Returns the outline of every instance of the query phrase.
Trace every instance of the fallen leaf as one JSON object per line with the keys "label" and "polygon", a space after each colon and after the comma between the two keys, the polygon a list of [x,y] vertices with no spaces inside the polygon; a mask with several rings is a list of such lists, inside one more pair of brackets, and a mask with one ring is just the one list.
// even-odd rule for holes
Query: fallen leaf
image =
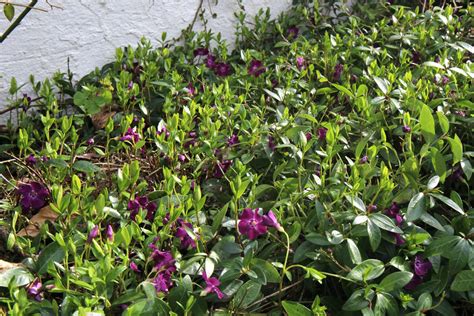
{"label": "fallen leaf", "polygon": [[22,267],[23,265],[19,263],[13,263],[6,261],[0,259],[0,274],[1,274],[8,270],[19,267]]}
{"label": "fallen leaf", "polygon": [[44,206],[36,215],[32,216],[29,222],[28,226],[18,232],[17,235],[21,237],[26,237],[24,236],[32,237],[36,237],[39,233],[41,226],[47,221],[54,222],[58,216],[58,214],[51,210],[50,206]]}
{"label": "fallen leaf", "polygon": [[96,129],[100,129],[104,128],[109,118],[114,116],[117,113],[114,111],[107,112],[105,109],[100,112],[96,114],[91,116],[91,119],[93,124]]}

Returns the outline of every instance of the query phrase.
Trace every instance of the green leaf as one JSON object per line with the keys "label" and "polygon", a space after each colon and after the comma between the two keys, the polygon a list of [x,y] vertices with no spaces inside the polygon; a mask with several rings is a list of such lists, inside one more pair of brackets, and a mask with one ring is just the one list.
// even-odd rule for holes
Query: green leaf
{"label": "green leaf", "polygon": [[319,283],[323,283],[321,281],[326,277],[324,274],[317,270],[313,268],[309,267],[304,267],[304,269],[306,272],[306,278],[311,278],[319,282]]}
{"label": "green leaf", "polygon": [[397,226],[395,224],[389,217],[383,214],[377,213],[375,213],[369,217],[373,222],[376,225],[381,229],[395,233],[399,233],[400,234],[404,232]]}
{"label": "green leaf", "polygon": [[444,183],[444,181],[446,177],[446,162],[444,157],[441,152],[435,148],[432,148],[431,152],[432,158],[432,163],[435,171],[440,177],[441,182]]}
{"label": "green leaf", "polygon": [[395,272],[387,276],[381,281],[379,285],[384,291],[389,292],[398,289],[402,288],[404,286],[409,283],[413,276],[413,273],[402,271],[398,271],[400,272]]}
{"label": "green leaf", "polygon": [[448,119],[443,112],[439,111],[436,112],[436,113],[438,117],[438,121],[440,126],[442,130],[445,134],[449,132],[449,121]]}
{"label": "green leaf", "polygon": [[332,86],[333,86],[337,89],[345,94],[351,98],[354,98],[354,96],[352,92],[350,90],[343,86],[338,84],[332,84]]}
{"label": "green leaf", "polygon": [[463,215],[465,214],[461,207],[452,200],[451,199],[440,194],[434,193],[430,193],[430,195],[441,201],[445,204],[450,207],[454,210]]}
{"label": "green leaf", "polygon": [[474,290],[474,271],[472,270],[465,270],[460,272],[456,275],[456,276],[451,286],[451,290],[458,292],[465,291],[470,291]]}
{"label": "green leaf", "polygon": [[40,275],[46,272],[48,268],[49,262],[61,262],[65,255],[65,251],[57,242],[53,242],[46,246],[41,252],[36,262],[36,270]]}
{"label": "green leaf", "polygon": [[377,293],[376,299],[376,303],[374,311],[374,315],[381,315],[396,316],[400,315],[397,303],[393,297],[390,294],[386,293]]}
{"label": "green leaf", "polygon": [[431,61],[427,61],[422,64],[424,66],[437,68],[442,69],[444,69],[444,66],[436,62]]}
{"label": "green leaf", "polygon": [[73,169],[74,169],[80,172],[88,173],[92,173],[97,172],[101,170],[99,167],[88,161],[83,160],[79,160],[73,164]]}
{"label": "green leaf", "polygon": [[440,177],[436,175],[429,179],[427,186],[428,190],[432,190],[436,188],[437,187],[439,183]]}
{"label": "green leaf", "polygon": [[365,281],[374,279],[380,276],[385,270],[383,262],[379,260],[375,259],[367,259],[361,263],[351,270],[347,276],[348,278],[359,281]]}
{"label": "green leaf", "polygon": [[455,133],[454,138],[448,138],[448,140],[450,143],[451,149],[453,156],[453,162],[452,164],[454,165],[461,161],[462,160],[463,152],[463,146],[461,140]]}
{"label": "green leaf", "polygon": [[347,243],[348,249],[351,259],[354,264],[357,264],[361,263],[362,260],[360,252],[355,242],[351,239],[347,239]]}
{"label": "green leaf", "polygon": [[345,196],[345,197],[350,204],[351,202],[351,205],[363,212],[366,212],[366,208],[365,204],[359,197],[355,196]]}
{"label": "green leaf", "polygon": [[364,289],[360,289],[355,291],[354,291],[349,298],[344,304],[342,307],[343,310],[348,311],[358,311],[368,306],[369,304],[368,300],[364,298]]}
{"label": "green leaf", "polygon": [[378,77],[374,77],[374,79],[376,83],[379,88],[383,93],[383,94],[387,94],[388,90],[388,82],[384,79]]}
{"label": "green leaf", "polygon": [[459,236],[442,236],[444,237],[434,239],[428,246],[425,251],[425,256],[429,257],[442,254],[442,253],[447,252],[452,249],[457,242],[461,239]]}
{"label": "green leaf", "polygon": [[149,299],[142,299],[131,305],[130,305],[122,315],[133,316],[137,315],[148,316],[165,315],[169,315],[170,309],[166,303],[162,300],[157,298],[151,298],[153,299],[147,298]]}
{"label": "green leaf", "polygon": [[312,311],[303,305],[296,302],[288,301],[284,301],[283,300],[282,305],[288,316],[313,316],[313,315]]}
{"label": "green leaf", "polygon": [[255,282],[250,280],[243,284],[239,289],[235,295],[233,299],[233,304],[234,306],[244,308],[248,306],[253,302],[258,299],[260,294],[261,284]]}
{"label": "green leaf", "polygon": [[275,267],[269,262],[265,260],[258,258],[254,258],[251,262],[254,267],[258,267],[264,273],[268,283],[279,283],[280,281],[280,275]]}
{"label": "green leaf", "polygon": [[373,251],[377,250],[378,247],[381,241],[381,232],[378,226],[374,224],[373,220],[368,220],[367,223],[367,230],[371,247]]}
{"label": "green leaf", "polygon": [[15,13],[15,8],[12,4],[8,3],[6,4],[4,4],[4,8],[3,9],[5,17],[10,21],[12,21],[14,17]]}
{"label": "green leaf", "polygon": [[421,217],[421,216],[425,211],[425,198],[424,194],[421,192],[417,194],[410,200],[407,211],[406,218],[407,221],[414,221]]}
{"label": "green leaf", "polygon": [[213,218],[212,231],[214,234],[217,233],[220,228],[221,228],[222,222],[226,214],[228,209],[229,203],[226,203]]}
{"label": "green leaf", "polygon": [[13,285],[14,287],[18,287],[26,285],[30,283],[34,278],[32,274],[28,270],[23,267],[13,264],[12,268],[4,269],[0,273],[0,287],[9,287],[9,285]]}
{"label": "green leaf", "polygon": [[424,104],[423,103],[419,118],[420,122],[421,129],[423,136],[425,139],[426,143],[431,143],[435,136],[435,128],[434,117],[433,119],[431,108]]}

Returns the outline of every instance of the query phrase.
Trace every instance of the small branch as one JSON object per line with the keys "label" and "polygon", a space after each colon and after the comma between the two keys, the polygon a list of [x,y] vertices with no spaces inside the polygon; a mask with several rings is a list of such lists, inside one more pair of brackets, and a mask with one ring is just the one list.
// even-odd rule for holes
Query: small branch
{"label": "small branch", "polygon": [[32,0],[27,6],[24,10],[13,22],[1,36],[0,39],[0,43],[2,43],[9,35],[20,23],[26,15],[30,12],[33,7],[37,4],[38,0]]}
{"label": "small branch", "polygon": [[32,6],[19,3],[10,2],[9,0],[0,0],[0,4],[11,4],[13,6],[17,7],[30,8],[30,9],[44,12],[48,12],[48,10],[41,8],[36,8]]}

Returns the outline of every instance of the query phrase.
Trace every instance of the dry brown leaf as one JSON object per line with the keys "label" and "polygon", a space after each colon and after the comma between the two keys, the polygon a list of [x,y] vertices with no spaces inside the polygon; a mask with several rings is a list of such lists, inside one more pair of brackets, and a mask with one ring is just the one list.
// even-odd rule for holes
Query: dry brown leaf
{"label": "dry brown leaf", "polygon": [[110,111],[110,112],[106,110],[102,110],[102,111],[96,114],[91,116],[92,122],[94,126],[96,129],[100,129],[104,128],[109,118],[114,116],[117,113],[114,111]]}
{"label": "dry brown leaf", "polygon": [[0,259],[0,274],[1,274],[6,271],[15,268],[20,267],[23,265],[19,263],[13,263],[6,261]]}
{"label": "dry brown leaf", "polygon": [[45,206],[36,214],[31,218],[27,227],[21,230],[16,234],[21,237],[27,236],[30,237],[34,237],[38,235],[41,227],[46,221],[54,222],[59,215],[53,211],[49,206]]}

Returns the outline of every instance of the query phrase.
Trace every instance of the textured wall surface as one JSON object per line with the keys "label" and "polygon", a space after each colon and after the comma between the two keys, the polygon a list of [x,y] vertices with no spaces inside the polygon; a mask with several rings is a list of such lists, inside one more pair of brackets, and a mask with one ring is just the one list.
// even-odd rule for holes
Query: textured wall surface
{"label": "textured wall surface", "polygon": [[[136,44],[142,35],[148,38],[155,44],[165,30],[170,38],[177,36],[193,19],[200,0],[66,0],[60,1],[50,0],[51,3],[60,4],[64,9],[54,9],[48,12],[33,11],[28,14],[21,24],[0,46],[0,108],[6,107],[10,77],[15,76],[20,84],[27,81],[29,74],[34,74],[37,79],[44,79],[58,70],[65,71],[67,67],[67,58],[70,58],[70,68],[76,75],[76,80],[95,68],[113,60],[116,47]],[[237,0],[219,0],[217,7],[214,0],[204,0],[206,11],[216,13],[218,18],[209,18],[209,25],[214,32],[221,32],[230,43],[234,41],[235,19],[233,13],[238,10]],[[270,7],[273,17],[290,6],[291,0],[243,0],[247,13],[253,15],[261,8]],[[0,28],[2,32],[7,26],[5,18],[0,16]],[[5,114],[0,120],[0,124],[6,119]],[[29,2],[17,0],[17,4]]]}

